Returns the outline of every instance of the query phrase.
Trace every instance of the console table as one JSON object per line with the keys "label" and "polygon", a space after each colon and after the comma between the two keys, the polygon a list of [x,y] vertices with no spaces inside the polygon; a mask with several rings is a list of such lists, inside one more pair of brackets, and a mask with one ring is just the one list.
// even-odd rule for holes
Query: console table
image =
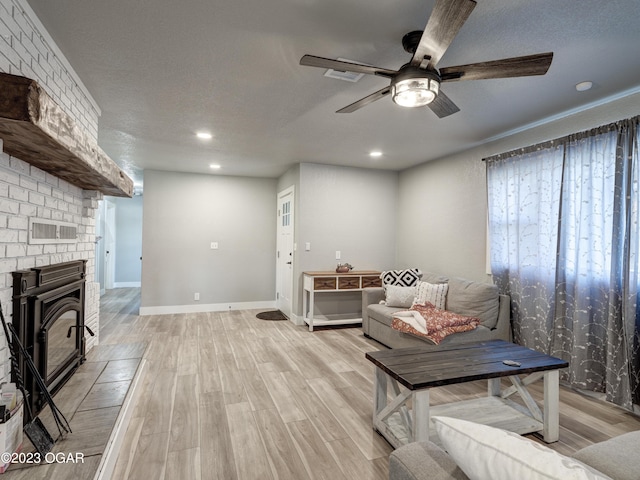
{"label": "console table", "polygon": [[304,320],[309,326],[309,331],[313,331],[314,326],[337,325],[362,323],[362,317],[354,318],[318,319],[314,317],[314,305],[316,293],[332,292],[339,292],[344,293],[349,292],[360,291],[364,288],[373,287],[381,287],[380,271],[351,271],[347,273],[340,273],[324,271],[311,271],[309,272],[303,272],[303,314]]}

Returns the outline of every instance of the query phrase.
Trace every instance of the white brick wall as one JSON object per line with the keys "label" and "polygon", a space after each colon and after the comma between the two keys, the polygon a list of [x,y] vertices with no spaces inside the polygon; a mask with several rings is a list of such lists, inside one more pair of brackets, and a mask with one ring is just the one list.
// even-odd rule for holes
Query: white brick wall
{"label": "white brick wall", "polygon": [[[85,322],[97,335],[99,318],[99,284],[95,283],[95,239],[97,206],[103,195],[97,192],[85,191],[3,152],[0,138],[0,300],[6,320],[11,322],[12,304],[12,271],[80,259],[87,259],[87,276],[85,304]],[[99,108],[66,59],[25,0],[0,0],[0,72],[23,76],[36,80],[66,113],[97,142]],[[28,217],[59,220],[76,224],[79,232],[78,244],[28,245]],[[0,382],[8,381],[10,374],[9,355],[4,334],[0,332]],[[87,337],[87,349],[98,343],[98,337]]]}
{"label": "white brick wall", "polygon": [[[99,301],[99,284],[95,283],[95,242],[98,201],[102,199],[102,193],[83,190],[3,152],[0,156],[0,300],[6,320],[11,322],[12,304],[12,271],[82,259],[87,259],[85,315],[86,323],[94,332],[98,333]],[[54,244],[32,245],[27,244],[29,216],[44,219],[58,219],[78,225],[78,242],[69,244]],[[10,368],[4,335],[0,335],[0,382],[8,381]],[[87,337],[87,350],[99,341],[97,337]]]}
{"label": "white brick wall", "polygon": [[100,110],[95,102],[31,9],[25,0],[0,0],[0,72],[23,76],[36,80],[56,102],[67,113],[97,141]]}

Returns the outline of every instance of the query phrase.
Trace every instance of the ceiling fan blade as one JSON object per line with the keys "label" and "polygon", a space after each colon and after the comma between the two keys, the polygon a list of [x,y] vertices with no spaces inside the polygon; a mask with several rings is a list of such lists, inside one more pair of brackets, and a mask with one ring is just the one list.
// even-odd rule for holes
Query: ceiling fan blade
{"label": "ceiling fan blade", "polygon": [[397,71],[381,68],[360,64],[331,59],[309,55],[305,55],[300,59],[300,64],[304,66],[309,66],[330,69],[375,75],[391,78],[397,74]]}
{"label": "ceiling fan blade", "polygon": [[419,43],[415,51],[410,64],[417,67],[422,64],[425,57],[429,57],[429,65],[433,68],[437,64],[477,4],[474,0],[437,0]]}
{"label": "ceiling fan blade", "polygon": [[428,104],[428,106],[439,118],[443,118],[453,114],[460,111],[459,107],[451,100],[440,90],[434,101]]}
{"label": "ceiling fan blade", "polygon": [[336,113],[351,113],[365,106],[386,96],[391,93],[391,88],[392,87],[388,86],[355,102],[337,111]]}
{"label": "ceiling fan blade", "polygon": [[449,81],[503,78],[525,76],[544,75],[548,70],[551,64],[553,57],[553,52],[538,54],[526,56],[516,57],[493,61],[450,67],[445,67],[439,70],[443,82]]}

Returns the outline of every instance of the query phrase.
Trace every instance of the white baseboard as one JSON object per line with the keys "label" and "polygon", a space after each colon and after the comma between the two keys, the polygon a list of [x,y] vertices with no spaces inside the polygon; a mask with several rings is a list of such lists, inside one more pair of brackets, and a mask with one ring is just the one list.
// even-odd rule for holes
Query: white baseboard
{"label": "white baseboard", "polygon": [[215,312],[236,310],[253,309],[276,309],[276,304],[275,300],[273,301],[242,302],[234,303],[204,304],[179,305],[167,306],[156,306],[140,307],[140,316],[151,315],[176,314],[185,313]]}
{"label": "white baseboard", "polygon": [[305,324],[303,317],[299,315],[295,314],[292,313],[289,318],[290,321],[296,325],[300,326]]}
{"label": "white baseboard", "polygon": [[141,287],[141,282],[137,281],[139,282],[114,282],[113,287],[114,288],[124,288]]}

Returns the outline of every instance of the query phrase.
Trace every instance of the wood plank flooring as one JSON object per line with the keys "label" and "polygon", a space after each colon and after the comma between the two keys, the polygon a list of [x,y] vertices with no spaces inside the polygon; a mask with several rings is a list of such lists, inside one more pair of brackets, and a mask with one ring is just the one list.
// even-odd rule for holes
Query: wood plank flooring
{"label": "wood plank flooring", "polygon": [[[126,436],[113,478],[124,479],[172,478],[211,479],[361,479],[380,480],[388,478],[388,456],[392,449],[384,439],[372,430],[373,364],[365,359],[365,352],[385,348],[364,336],[360,328],[320,328],[312,332],[286,321],[264,321],[255,318],[256,310],[138,317],[134,315],[115,316],[109,323],[102,343],[123,343],[150,342],[146,357],[149,366],[137,409]],[[628,431],[640,429],[640,418],[613,406],[562,387],[561,396],[560,440],[549,447],[567,454],[590,444]],[[433,389],[431,397],[434,405],[486,395],[486,382],[480,381]],[[543,396],[540,382],[529,388],[539,402]],[[536,435],[531,435],[533,440],[542,442]]]}
{"label": "wood plank flooring", "polygon": [[[97,380],[116,384],[127,379],[127,363],[114,364],[109,352],[133,352],[144,344],[146,368],[132,418],[128,426],[112,478],[120,480],[189,478],[198,480],[315,479],[347,479],[382,480],[388,478],[388,456],[392,449],[384,439],[372,430],[373,364],[364,358],[366,352],[385,348],[364,336],[360,328],[318,328],[314,332],[286,321],[266,321],[255,318],[256,310],[138,317],[139,289],[115,289],[105,294],[101,307],[101,344],[94,361],[111,361]],[[624,432],[640,429],[640,419],[616,407],[561,387],[560,440],[549,447],[566,454]],[[434,405],[486,395],[486,382],[482,381],[431,389],[431,400]],[[539,402],[542,394],[541,383],[529,387]],[[81,475],[81,470],[65,465],[69,471]],[[88,474],[69,478],[93,478]]]}

